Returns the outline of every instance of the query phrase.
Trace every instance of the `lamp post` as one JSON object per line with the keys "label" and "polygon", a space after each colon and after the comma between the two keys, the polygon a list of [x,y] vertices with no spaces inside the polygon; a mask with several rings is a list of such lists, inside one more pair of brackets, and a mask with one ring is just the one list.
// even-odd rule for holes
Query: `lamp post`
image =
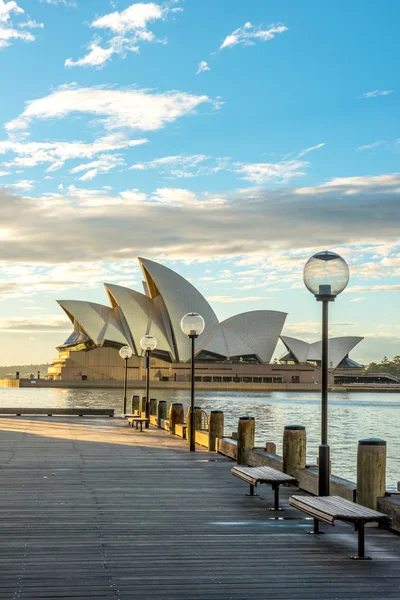
{"label": "lamp post", "polygon": [[[154,336],[150,335],[144,335],[140,341],[140,345],[145,354],[146,381],[146,418],[149,419],[149,411],[150,407],[149,402],[149,392],[150,370],[150,353],[155,350],[157,344],[157,340]],[[148,427],[148,421],[145,426]]]}
{"label": "lamp post", "polygon": [[125,363],[124,376],[124,390],[123,405],[123,409],[122,413],[124,418],[126,413],[127,395],[127,363],[129,359],[132,355],[133,354],[132,349],[128,346],[124,346],[119,350],[119,354],[122,359],[124,359]]}
{"label": "lamp post", "polygon": [[305,286],[315,296],[316,300],[322,302],[322,351],[321,374],[321,443],[319,447],[319,477],[318,492],[319,496],[329,496],[330,492],[330,449],[328,443],[328,319],[328,303],[334,301],[337,295],[345,289],[349,280],[349,268],[345,260],[334,252],[324,251],[315,254],[308,260],[304,268],[303,277]]}
{"label": "lamp post", "polygon": [[195,340],[204,330],[205,326],[205,322],[202,316],[197,313],[191,312],[184,315],[181,321],[181,328],[184,334],[188,336],[191,341],[191,400],[190,425],[190,451],[195,451],[195,412],[194,407],[195,385]]}

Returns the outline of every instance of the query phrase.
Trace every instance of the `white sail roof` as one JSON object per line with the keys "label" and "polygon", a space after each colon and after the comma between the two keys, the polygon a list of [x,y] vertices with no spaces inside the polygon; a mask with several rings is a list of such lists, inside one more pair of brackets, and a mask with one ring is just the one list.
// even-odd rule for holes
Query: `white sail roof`
{"label": "white sail roof", "polygon": [[[298,339],[285,336],[281,336],[281,339],[287,348],[299,363],[304,363],[308,361],[322,361],[322,340],[310,343]],[[329,368],[336,368],[355,346],[363,340],[363,337],[355,336],[344,336],[335,338],[329,338],[328,343],[328,364]]]}
{"label": "white sail roof", "polygon": [[122,325],[112,308],[99,304],[91,302],[68,300],[63,301],[58,301],[59,305],[63,308],[73,323],[76,319],[82,329],[95,344],[99,346],[103,345],[105,341],[122,345],[129,344],[124,334]]}
{"label": "white sail roof", "polygon": [[180,323],[183,316],[189,312],[196,312],[201,314],[205,321],[205,330],[198,339],[197,343],[201,345],[202,341],[214,330],[218,328],[218,320],[213,310],[207,301],[195,287],[181,276],[167,267],[147,259],[139,258],[144,274],[149,292],[152,299],[161,295],[169,316],[170,324],[177,349],[179,360],[184,362],[189,360],[191,355],[190,341],[181,329]]}
{"label": "white sail roof", "polygon": [[157,348],[164,351],[171,352],[170,345],[165,336],[161,319],[152,300],[143,294],[125,287],[113,284],[104,284],[113,304],[120,307],[128,330],[127,336],[130,336],[136,350],[137,354],[141,355],[140,340],[144,335],[150,334],[156,337],[157,341]]}

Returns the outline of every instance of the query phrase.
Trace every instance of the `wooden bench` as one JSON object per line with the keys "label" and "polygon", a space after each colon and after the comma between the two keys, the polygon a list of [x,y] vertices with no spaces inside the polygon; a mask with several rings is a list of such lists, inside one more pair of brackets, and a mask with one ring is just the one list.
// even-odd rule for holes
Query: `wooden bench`
{"label": "wooden bench", "polygon": [[365,523],[372,522],[376,522],[380,525],[390,523],[390,518],[384,514],[368,508],[346,499],[336,496],[316,497],[300,496],[294,495],[289,500],[290,505],[307,514],[314,518],[314,529],[308,533],[320,534],[319,527],[319,521],[335,526],[335,520],[339,520],[353,524],[358,534],[358,556],[351,556],[352,559],[371,559],[365,556]]}
{"label": "wooden bench", "polygon": [[297,479],[270,467],[258,467],[236,466],[231,469],[231,473],[235,476],[247,482],[250,486],[250,495],[254,497],[254,489],[258,483],[262,484],[265,483],[271,485],[274,492],[274,507],[271,507],[270,510],[284,510],[279,507],[279,489],[281,485],[288,483],[297,484]]}
{"label": "wooden bench", "polygon": [[132,428],[135,423],[135,425],[137,431],[140,424],[140,432],[144,431],[143,430],[143,423],[148,424],[149,420],[147,418],[143,418],[138,416],[136,417],[132,417],[128,419],[128,426],[129,424]]}

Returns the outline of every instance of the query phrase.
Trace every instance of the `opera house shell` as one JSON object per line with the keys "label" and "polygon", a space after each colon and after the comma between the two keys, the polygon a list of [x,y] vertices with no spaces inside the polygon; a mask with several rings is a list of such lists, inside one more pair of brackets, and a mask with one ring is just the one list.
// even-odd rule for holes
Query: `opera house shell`
{"label": "opera house shell", "polygon": [[[322,344],[321,340],[311,343],[298,339],[286,336],[281,336],[282,341],[288,350],[288,354],[281,359],[282,363],[292,361],[298,364],[303,364],[308,363],[320,366],[322,359]],[[343,336],[345,337],[330,338],[328,342],[328,364],[329,368],[334,369],[341,367],[358,368],[362,366],[348,357],[350,351],[360,342],[364,339],[363,337],[351,336]]]}
{"label": "opera house shell", "polygon": [[147,333],[157,338],[157,348],[154,354],[160,359],[173,363],[184,363],[189,361],[191,356],[190,341],[182,331],[180,325],[181,319],[187,312],[199,312],[205,320],[205,329],[196,342],[196,356],[205,360],[228,360],[255,363],[270,363],[282,330],[287,314],[283,312],[270,310],[259,310],[242,313],[220,322],[210,304],[193,285],[171,269],[148,259],[138,258],[144,277],[144,294],[115,284],[105,284],[110,306],[90,302],[69,300],[57,301],[73,323],[74,331],[58,349],[90,350],[95,348],[110,347],[118,348],[128,344],[137,356],[141,356],[140,339]]}

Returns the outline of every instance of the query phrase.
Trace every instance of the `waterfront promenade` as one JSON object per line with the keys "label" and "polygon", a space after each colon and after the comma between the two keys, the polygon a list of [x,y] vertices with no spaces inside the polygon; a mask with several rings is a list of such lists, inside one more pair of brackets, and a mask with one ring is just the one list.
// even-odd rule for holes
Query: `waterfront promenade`
{"label": "waterfront promenade", "polygon": [[270,488],[262,485],[259,497],[246,497],[247,486],[229,474],[233,461],[198,447],[197,453],[189,453],[187,442],[153,427],[141,434],[130,428],[120,419],[53,417],[18,418],[0,417],[0,599],[64,598],[217,600],[224,599],[300,599],[381,600],[400,597],[400,537],[384,530],[369,527],[366,538],[367,553],[375,560],[362,562],[348,560],[348,555],[354,553],[357,541],[354,531],[349,526],[324,527],[326,536],[305,535],[312,522],[286,504],[294,488],[283,488],[281,495],[284,510],[277,519],[267,508],[273,499]]}

